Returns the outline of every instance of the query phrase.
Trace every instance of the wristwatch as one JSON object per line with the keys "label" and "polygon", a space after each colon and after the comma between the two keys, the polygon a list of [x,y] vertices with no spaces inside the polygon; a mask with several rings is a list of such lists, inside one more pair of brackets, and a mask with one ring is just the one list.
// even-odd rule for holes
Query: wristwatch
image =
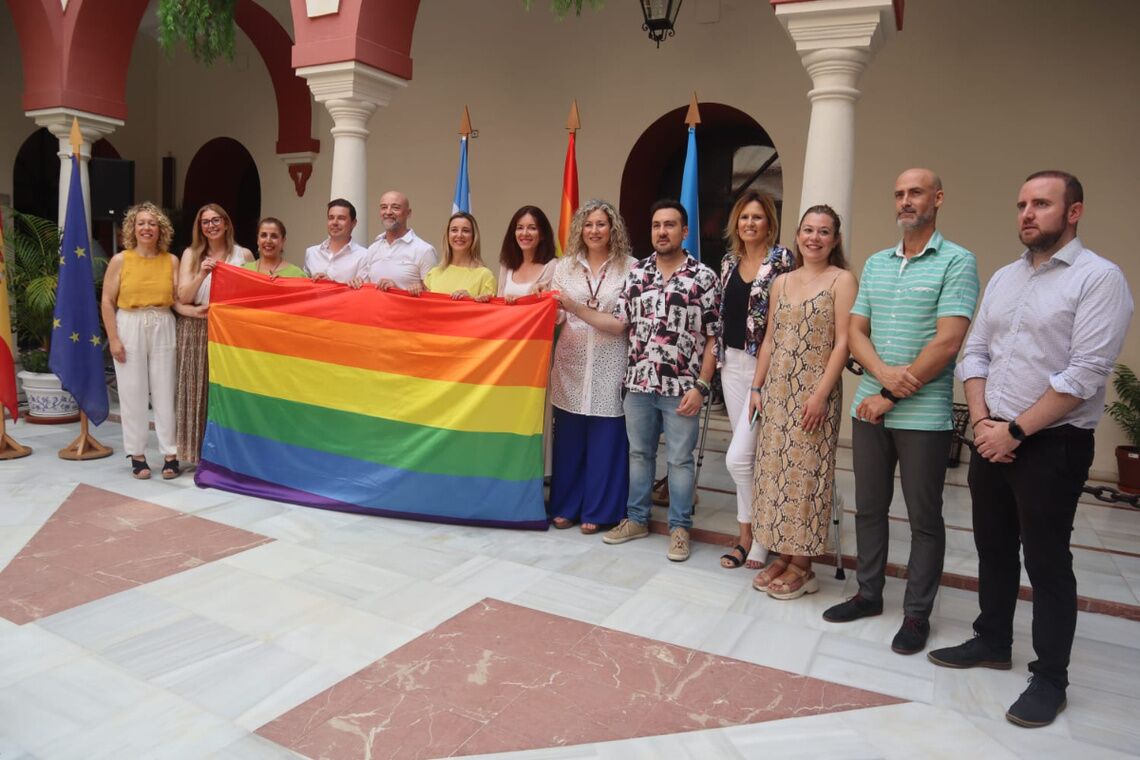
{"label": "wristwatch", "polygon": [[706,398],[710,395],[711,389],[710,384],[701,378],[697,378],[695,382],[695,386],[703,397]]}
{"label": "wristwatch", "polygon": [[879,395],[888,400],[892,402],[897,404],[900,399],[884,387],[881,390]]}
{"label": "wristwatch", "polygon": [[1016,440],[1020,442],[1025,440],[1027,436],[1023,428],[1014,421],[1010,421],[1008,424],[1008,429],[1011,436]]}

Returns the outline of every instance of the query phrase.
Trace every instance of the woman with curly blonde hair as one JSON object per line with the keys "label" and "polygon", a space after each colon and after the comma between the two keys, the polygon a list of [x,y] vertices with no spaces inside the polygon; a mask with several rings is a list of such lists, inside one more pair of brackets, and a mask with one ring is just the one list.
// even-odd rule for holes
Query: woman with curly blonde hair
{"label": "woman with curly blonde hair", "polygon": [[176,354],[175,319],[171,308],[175,306],[178,289],[178,259],[168,251],[174,234],[168,217],[154,203],[144,202],[129,209],[122,224],[123,251],[111,258],[104,280],[101,310],[116,373],[124,448],[131,463],[133,477],[145,480],[152,475],[145,454],[148,431],[148,406],[154,409],[154,421],[160,452],[164,458],[162,474],[166,480],[181,474],[177,456],[175,414]]}
{"label": "woman with curly blonde hair", "polygon": [[[565,320],[555,348],[550,387],[553,410],[553,467],[549,510],[556,528],[568,528],[580,519],[582,533],[596,533],[600,526],[617,524],[625,515],[629,481],[629,458],[622,399],[622,388],[628,357],[629,344],[627,334],[613,335],[597,329],[572,314],[560,310],[559,320]],[[576,212],[571,223],[565,255],[558,261],[551,288],[569,299],[608,314],[613,309],[634,260],[625,223],[615,208],[604,200],[589,200]]]}
{"label": "woman with curly blonde hair", "polygon": [[235,243],[233,226],[229,216],[221,206],[211,203],[200,208],[194,220],[191,244],[183,253],[179,269],[179,301],[187,308],[177,321],[177,347],[178,367],[176,401],[176,420],[178,457],[183,462],[198,463],[206,423],[208,376],[207,343],[207,322],[212,274],[217,264],[223,262],[237,266],[253,261],[252,252]]}

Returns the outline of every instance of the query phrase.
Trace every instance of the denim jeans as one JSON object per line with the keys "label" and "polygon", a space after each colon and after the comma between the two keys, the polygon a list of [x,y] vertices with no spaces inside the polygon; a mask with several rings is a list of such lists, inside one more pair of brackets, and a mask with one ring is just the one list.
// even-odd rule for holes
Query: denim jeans
{"label": "denim jeans", "polygon": [[630,448],[629,498],[627,506],[627,517],[634,522],[647,525],[650,516],[652,487],[656,472],[656,456],[660,434],[664,429],[670,503],[668,520],[670,530],[677,527],[690,528],[695,484],[695,470],[694,453],[699,431],[699,416],[682,416],[675,413],[682,397],[629,391],[624,400],[626,427]]}

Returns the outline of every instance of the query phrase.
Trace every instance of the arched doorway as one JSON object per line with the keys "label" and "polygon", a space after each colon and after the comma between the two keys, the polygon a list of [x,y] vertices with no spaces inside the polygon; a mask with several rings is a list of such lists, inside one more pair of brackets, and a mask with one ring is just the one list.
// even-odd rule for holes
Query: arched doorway
{"label": "arched doorway", "polygon": [[[782,170],[779,156],[769,135],[751,116],[733,107],[717,103],[700,103],[701,123],[697,128],[699,174],[701,254],[703,262],[717,270],[725,249],[723,234],[729,211],[739,194],[749,187],[761,189],[775,197],[778,211],[782,206]],[[639,138],[628,156],[622,175],[620,209],[629,227],[635,255],[641,257],[651,252],[649,207],[660,197],[679,197],[686,151],[687,133],[684,123],[685,106],[662,115]]]}
{"label": "arched doorway", "polygon": [[191,161],[185,178],[181,218],[176,221],[176,253],[181,251],[190,241],[192,231],[190,227],[199,208],[207,203],[215,203],[225,208],[234,223],[235,239],[241,244],[255,251],[256,224],[260,216],[261,189],[259,175],[253,157],[239,141],[226,137],[218,137],[202,145]]}

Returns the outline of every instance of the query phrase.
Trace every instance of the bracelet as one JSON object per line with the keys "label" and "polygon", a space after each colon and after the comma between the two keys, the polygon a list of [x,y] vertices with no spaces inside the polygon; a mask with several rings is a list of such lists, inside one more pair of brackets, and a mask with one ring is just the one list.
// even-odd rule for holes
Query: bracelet
{"label": "bracelet", "polygon": [[760,393],[762,389],[762,386],[753,386],[750,388],[751,392]]}
{"label": "bracelet", "polygon": [[697,385],[706,390],[711,390],[710,384],[702,378],[698,377],[695,381],[696,385]]}
{"label": "bracelet", "polygon": [[991,421],[994,419],[990,416],[985,416],[976,420],[971,423],[971,429],[976,431],[976,426],[983,421]]}

